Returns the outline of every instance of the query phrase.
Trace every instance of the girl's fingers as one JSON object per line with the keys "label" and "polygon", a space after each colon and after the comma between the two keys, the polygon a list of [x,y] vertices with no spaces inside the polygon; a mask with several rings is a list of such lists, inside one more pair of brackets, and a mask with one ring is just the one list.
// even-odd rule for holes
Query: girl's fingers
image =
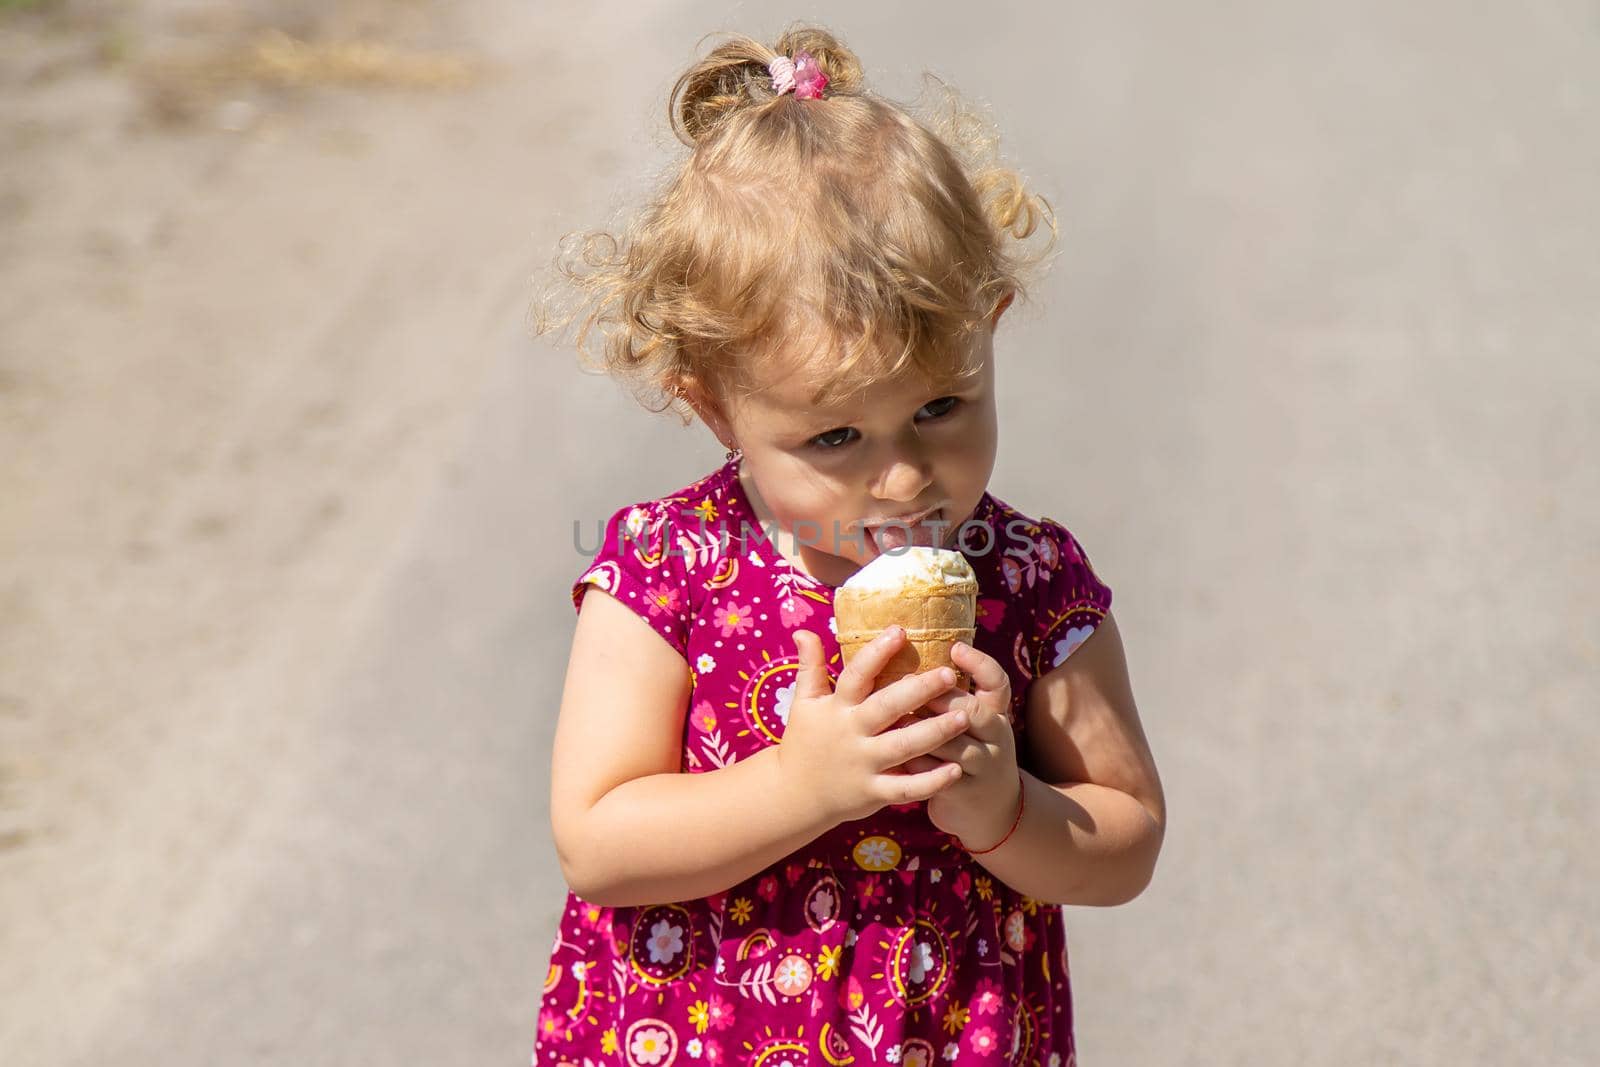
{"label": "girl's fingers", "polygon": [[855,654],[839,675],[835,690],[849,705],[859,705],[872,695],[879,673],[904,642],[904,630],[898,626],[891,626]]}
{"label": "girl's fingers", "polygon": [[1009,676],[1001,665],[992,657],[963,642],[957,641],[951,645],[951,658],[960,668],[972,677],[975,684],[975,691],[997,691],[1002,688],[1009,688]]}
{"label": "girl's fingers", "polygon": [[884,790],[888,804],[906,804],[927,800],[956,782],[961,776],[960,768],[952,764],[942,764],[936,768],[918,773],[910,773],[894,776],[884,776],[888,786]]}
{"label": "girl's fingers", "polygon": [[1011,693],[1009,676],[1001,665],[991,657],[962,642],[955,642],[951,649],[952,662],[973,678],[975,707],[972,719],[980,732],[996,719],[1008,716]]}
{"label": "girl's fingers", "polygon": [[959,736],[966,730],[968,723],[965,713],[954,712],[945,715],[921,720],[903,728],[887,731],[872,740],[880,746],[878,750],[881,767],[907,765],[917,757],[927,755]]}
{"label": "girl's fingers", "polygon": [[926,707],[929,712],[936,715],[945,713],[956,708],[966,708],[969,712],[976,707],[976,700],[964,690],[957,688],[952,688],[937,695],[927,702]]}
{"label": "girl's fingers", "polygon": [[943,762],[958,763],[968,767],[976,763],[981,766],[981,761],[986,758],[991,746],[975,737],[969,732],[964,731],[929,751],[926,755]]}
{"label": "girl's fingers", "polygon": [[799,661],[794,699],[825,697],[832,691],[828,673],[823,661],[822,642],[816,634],[808,630],[797,630],[794,635]]}
{"label": "girl's fingers", "polygon": [[947,666],[934,670],[906,676],[877,691],[859,705],[862,726],[868,735],[877,735],[893,726],[904,716],[912,716],[941,693],[949,690],[954,683],[955,672]]}

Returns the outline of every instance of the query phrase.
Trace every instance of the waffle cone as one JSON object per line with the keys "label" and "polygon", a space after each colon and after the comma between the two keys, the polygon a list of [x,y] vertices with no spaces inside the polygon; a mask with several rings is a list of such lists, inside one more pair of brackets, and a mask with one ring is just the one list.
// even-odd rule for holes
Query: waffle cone
{"label": "waffle cone", "polygon": [[910,583],[892,591],[860,591],[840,586],[834,597],[834,612],[839,646],[845,664],[889,626],[898,625],[905,629],[907,640],[878,674],[875,689],[882,688],[906,676],[948,666],[957,673],[956,687],[971,692],[971,680],[950,658],[950,645],[959,640],[971,645],[975,640],[976,581],[951,584]]}

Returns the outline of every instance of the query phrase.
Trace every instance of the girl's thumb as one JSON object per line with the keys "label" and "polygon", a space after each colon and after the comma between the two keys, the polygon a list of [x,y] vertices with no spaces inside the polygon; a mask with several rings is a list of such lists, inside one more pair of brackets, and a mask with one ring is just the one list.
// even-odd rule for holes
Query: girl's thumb
{"label": "girl's thumb", "polygon": [[796,683],[795,698],[813,698],[827,696],[832,690],[822,659],[820,637],[808,630],[796,630],[794,638],[799,655],[799,665]]}

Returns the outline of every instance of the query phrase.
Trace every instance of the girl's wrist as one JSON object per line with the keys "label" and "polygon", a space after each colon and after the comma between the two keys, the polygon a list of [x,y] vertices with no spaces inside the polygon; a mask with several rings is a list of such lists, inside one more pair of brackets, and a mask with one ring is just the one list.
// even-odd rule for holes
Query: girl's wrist
{"label": "girl's wrist", "polygon": [[962,845],[970,855],[983,855],[996,851],[1014,836],[1020,824],[1025,806],[1025,785],[1020,768],[1018,774],[1018,780],[1019,792],[1016,811],[1009,828],[996,844],[980,849],[973,849],[963,841]]}

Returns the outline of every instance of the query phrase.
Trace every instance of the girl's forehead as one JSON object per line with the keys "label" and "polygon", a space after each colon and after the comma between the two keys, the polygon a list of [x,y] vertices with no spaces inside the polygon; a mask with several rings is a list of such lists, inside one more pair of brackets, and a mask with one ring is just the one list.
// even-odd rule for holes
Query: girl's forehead
{"label": "girl's forehead", "polygon": [[916,408],[932,399],[936,390],[933,384],[920,377],[904,376],[855,389],[846,389],[840,399],[816,401],[813,384],[802,379],[775,383],[752,395],[743,413],[746,419],[755,420],[780,432],[814,430],[820,426],[843,425],[858,421],[867,413],[882,408]]}
{"label": "girl's forehead", "polygon": [[838,357],[789,357],[773,354],[745,368],[739,405],[764,415],[787,414],[802,418],[848,420],[876,407],[926,402],[938,392],[967,387],[981,375],[989,357],[985,346],[975,343],[960,367],[951,367],[942,375],[933,374],[915,363],[907,363],[891,374],[893,361],[886,356],[867,357],[843,376],[833,370]]}
{"label": "girl's forehead", "polygon": [[[751,396],[759,406],[815,415],[844,416],[904,396],[925,392],[933,382],[913,370],[901,373],[893,378],[877,379],[862,377],[823,380],[813,372],[802,371],[766,376],[753,383]],[[829,395],[821,396],[825,384]]]}

